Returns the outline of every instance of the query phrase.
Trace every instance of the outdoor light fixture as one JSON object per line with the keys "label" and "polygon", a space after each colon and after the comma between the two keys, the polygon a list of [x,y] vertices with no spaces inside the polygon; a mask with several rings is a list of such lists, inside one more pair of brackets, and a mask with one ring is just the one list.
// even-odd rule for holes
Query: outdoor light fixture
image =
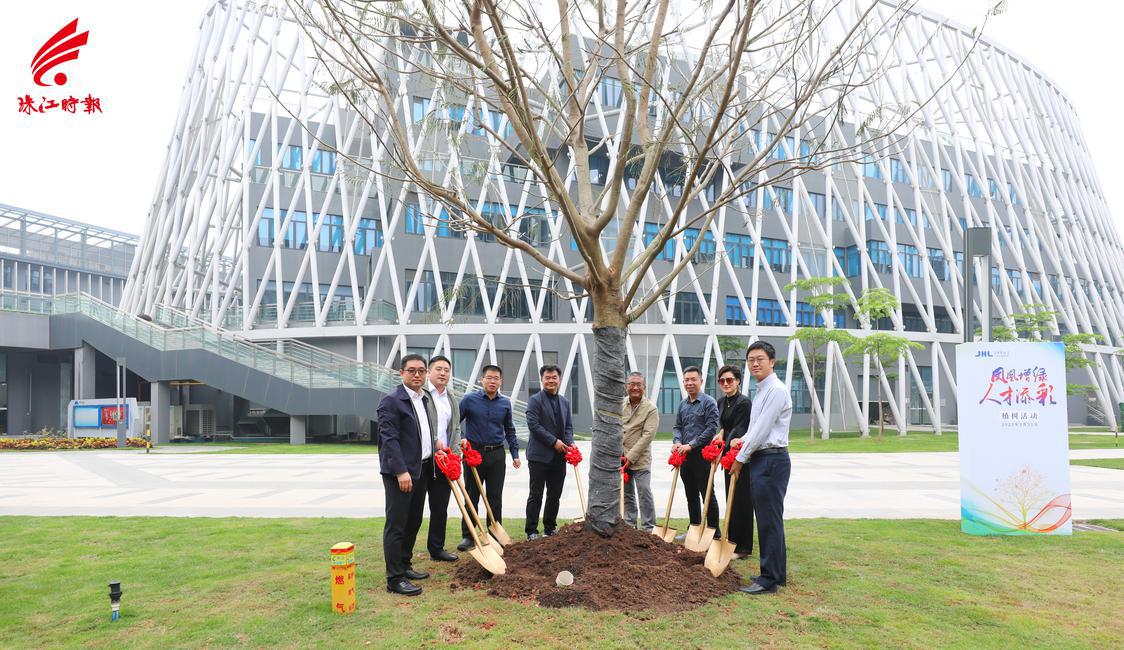
{"label": "outdoor light fixture", "polygon": [[[990,227],[972,227],[965,230],[965,245],[963,265],[964,291],[964,342],[972,342],[974,338],[974,314],[972,306],[977,285],[982,288],[983,294],[980,300],[981,312],[981,333],[983,342],[990,341],[991,321],[991,307],[992,289],[990,272],[991,266],[991,252],[992,236]],[[974,261],[978,258],[983,258],[984,280],[976,276]]]}
{"label": "outdoor light fixture", "polygon": [[109,595],[111,603],[112,621],[117,621],[119,618],[120,603],[122,595],[121,584],[119,581],[114,581],[109,583],[109,587],[110,591]]}

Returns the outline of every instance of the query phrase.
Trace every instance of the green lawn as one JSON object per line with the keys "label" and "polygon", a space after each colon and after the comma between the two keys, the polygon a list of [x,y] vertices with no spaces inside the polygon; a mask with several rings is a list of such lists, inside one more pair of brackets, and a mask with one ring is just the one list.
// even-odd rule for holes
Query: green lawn
{"label": "green lawn", "polygon": [[1105,459],[1093,459],[1071,460],[1071,465],[1080,465],[1097,467],[1121,470],[1124,470],[1124,458],[1107,458]]}
{"label": "green lawn", "polygon": [[[421,598],[406,599],[385,594],[379,538],[382,520],[330,519],[8,518],[0,519],[3,535],[0,556],[0,647],[185,647],[241,645],[259,647],[413,647],[458,644],[470,647],[524,646],[573,647],[793,646],[908,647],[1119,647],[1123,638],[1124,533],[1079,533],[1071,537],[978,538],[961,535],[956,521],[795,520],[788,523],[789,585],[776,597],[725,596],[709,606],[672,617],[544,608],[493,598],[477,592],[449,591],[450,567],[419,559],[416,567],[435,572]],[[346,618],[330,613],[327,550],[334,543],[347,540],[357,543],[358,613]],[[124,590],[122,621],[110,623],[107,582],[120,579]],[[733,564],[743,575],[755,569],[751,560]]]}

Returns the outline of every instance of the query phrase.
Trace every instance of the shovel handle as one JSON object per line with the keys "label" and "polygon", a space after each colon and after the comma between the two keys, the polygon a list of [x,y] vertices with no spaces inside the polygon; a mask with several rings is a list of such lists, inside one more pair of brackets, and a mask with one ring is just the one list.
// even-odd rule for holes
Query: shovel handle
{"label": "shovel handle", "polygon": [[579,469],[577,465],[572,465],[579,494],[579,498],[581,503],[583,516],[588,516],[587,507]]}
{"label": "shovel handle", "polygon": [[625,494],[625,475],[622,473],[620,473],[620,495],[619,504],[620,518],[623,522],[625,518],[625,506],[624,502]]}
{"label": "shovel handle", "polygon": [[724,539],[728,541],[729,539],[729,530],[734,501],[736,484],[738,479],[738,474],[732,474],[728,494],[726,512],[724,519],[723,530]]}
{"label": "shovel handle", "polygon": [[[459,483],[455,482],[448,478],[449,483],[453,494],[464,519],[470,519],[465,507],[466,500],[464,500],[459,490]],[[482,548],[481,541],[476,530],[475,526],[470,526],[469,530],[473,538],[477,548]]]}
{"label": "shovel handle", "polygon": [[481,481],[479,477],[478,472],[475,466],[470,466],[471,472],[478,487],[479,493],[481,494],[489,520],[492,523],[497,522],[493,512]]}
{"label": "shovel handle", "polygon": [[[479,517],[478,513],[468,497],[466,488],[461,479],[458,479],[457,484],[464,496],[465,503],[472,516],[474,526],[478,527],[484,539],[483,544],[487,545],[491,542],[487,537],[487,529],[481,521]],[[487,504],[487,496],[482,494],[483,499]]]}
{"label": "shovel handle", "polygon": [[711,464],[707,486],[703,503],[703,507],[701,516],[704,527],[708,511],[709,502],[713,492],[714,477],[717,469],[717,461]]}
{"label": "shovel handle", "polygon": [[673,471],[672,481],[667,504],[663,527],[666,531],[669,525],[675,490],[676,484],[679,474],[680,469],[677,465]]}

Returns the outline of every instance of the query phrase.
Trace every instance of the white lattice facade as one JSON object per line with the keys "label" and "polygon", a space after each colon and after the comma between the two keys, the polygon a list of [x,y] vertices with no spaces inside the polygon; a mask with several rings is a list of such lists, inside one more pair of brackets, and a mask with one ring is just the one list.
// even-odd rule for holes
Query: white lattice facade
{"label": "white lattice facade", "polygon": [[[1067,332],[1096,332],[1104,343],[1086,350],[1093,364],[1069,380],[1094,385],[1092,414],[1081,400],[1071,401],[1071,421],[1084,423],[1094,412],[1111,425],[1115,403],[1124,401],[1124,358],[1112,352],[1124,345],[1124,255],[1072,105],[1038,70],[985,39],[955,73],[972,40],[970,33],[924,13],[908,15],[893,55],[910,74],[889,74],[866,90],[865,102],[901,104],[936,93],[916,129],[875,155],[767,186],[720,210],[708,232],[688,231],[667,247],[652,272],[657,278],[701,236],[703,246],[663,300],[629,329],[629,364],[645,373],[664,414],[673,412],[683,366],[702,365],[710,387],[727,337],[764,338],[776,344],[801,422],[814,414],[820,430],[867,428],[878,390],[872,363],[829,350],[823,389],[814,397],[806,390],[809,367],[800,344],[787,340],[796,327],[827,317],[828,325],[862,330],[851,314],[816,315],[787,284],[800,277],[843,276],[853,297],[867,287],[887,287],[903,304],[886,326],[924,345],[906,356],[880,394],[901,429],[956,423],[954,345],[964,340],[962,256],[964,227],[993,227],[990,316],[998,323],[1038,302],[1061,314],[1048,337]],[[204,18],[165,166],[125,292],[123,307],[139,314],[165,303],[255,339],[296,338],[365,360],[391,364],[405,350],[451,355],[456,375],[472,380],[483,363],[499,362],[506,372],[505,391],[523,399],[537,384],[536,368],[545,361],[558,363],[579,410],[578,427],[589,420],[591,307],[529,258],[475,233],[457,231],[433,202],[409,183],[391,183],[378,173],[391,163],[364,121],[329,86],[308,37],[280,7],[217,1]],[[397,77],[401,115],[417,131],[418,157],[440,179],[458,173],[478,190],[478,206],[551,257],[572,266],[581,262],[562,219],[523,168],[508,163],[493,140],[472,125],[473,108],[452,100],[426,79]],[[636,251],[677,200],[675,179],[666,175],[641,212]],[[608,130],[620,90],[607,82],[590,107]],[[757,146],[769,146],[775,123],[746,124],[739,130]],[[425,136],[423,124],[457,133],[455,156]],[[780,156],[796,158],[805,142],[798,131],[779,143]],[[834,134],[854,138],[854,125],[840,125]],[[930,85],[948,75],[954,81],[940,91]],[[910,49],[933,48],[910,62]],[[607,164],[590,172],[603,183]],[[506,123],[496,115],[493,128],[502,134]],[[979,293],[971,306],[982,317]]]}

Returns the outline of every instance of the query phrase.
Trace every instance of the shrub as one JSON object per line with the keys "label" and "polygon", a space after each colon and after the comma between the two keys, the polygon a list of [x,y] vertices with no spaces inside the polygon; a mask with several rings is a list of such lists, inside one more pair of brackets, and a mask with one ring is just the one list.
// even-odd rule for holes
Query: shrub
{"label": "shrub", "polygon": [[[82,449],[108,449],[115,448],[117,443],[116,438],[71,438],[41,437],[39,438],[0,438],[0,449],[25,450],[59,450]],[[140,438],[127,438],[127,446],[131,448],[145,448],[145,440]]]}

